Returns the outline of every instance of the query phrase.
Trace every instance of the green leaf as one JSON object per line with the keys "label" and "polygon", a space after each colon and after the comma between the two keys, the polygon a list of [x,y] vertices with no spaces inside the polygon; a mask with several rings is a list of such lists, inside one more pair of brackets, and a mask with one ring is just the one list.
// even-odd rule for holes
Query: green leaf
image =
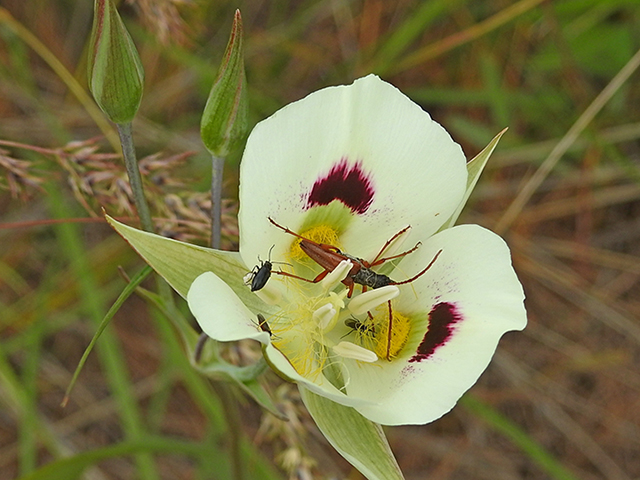
{"label": "green leaf", "polygon": [[299,385],[302,400],[319,428],[331,445],[369,480],[400,480],[405,479],[389,446],[381,426],[366,419],[351,407],[345,407],[313,393]]}
{"label": "green leaf", "polygon": [[88,64],[89,87],[99,107],[114,123],[122,124],[129,123],[134,117],[138,110],[142,97],[144,78],[144,71],[137,50],[116,9],[110,0],[94,0],[94,19],[91,35]]}
{"label": "green leaf", "polygon": [[243,33],[242,22],[239,10],[236,10],[234,21],[228,45],[216,80],[210,92],[203,114],[201,122],[201,137],[206,147],[214,156],[226,158],[230,152],[239,146],[248,132],[248,104],[243,52]]}
{"label": "green leaf", "polygon": [[457,209],[447,222],[439,229],[442,230],[453,227],[472,192],[475,187],[484,168],[502,136],[507,131],[506,127],[494,137],[486,147],[471,160],[467,164],[467,168],[468,174],[466,192],[460,204]]}
{"label": "green leaf", "polygon": [[[51,462],[32,473],[19,478],[18,480],[73,480],[79,477],[85,469],[101,461],[113,458],[131,455],[144,452],[150,452],[168,454],[183,454],[195,457],[200,457],[208,453],[206,445],[200,442],[191,442],[160,437],[149,437],[133,441],[126,441],[106,447],[86,452]],[[222,455],[209,452],[209,455],[215,455],[219,457],[221,468],[227,469],[228,462],[223,459]]]}
{"label": "green leaf", "polygon": [[262,374],[267,367],[267,363],[262,359],[252,365],[239,367],[225,362],[223,360],[213,361],[204,365],[195,365],[195,368],[201,373],[213,379],[231,382],[237,386],[263,408],[278,418],[284,420],[288,420],[288,418],[277,406],[273,399],[258,379],[258,376]]}
{"label": "green leaf", "polygon": [[[136,229],[125,225],[106,215],[107,220],[112,226],[143,258],[147,263],[171,285],[185,299],[192,282],[201,274],[208,271],[214,272],[234,290],[249,309],[262,312],[264,305],[249,289],[242,280],[248,270],[242,261],[238,252],[226,252],[192,245]],[[256,378],[264,369],[264,363],[252,366],[238,367],[215,359],[204,365],[194,365],[199,371],[211,377],[231,380],[260,404],[279,418],[283,416]],[[169,314],[163,305],[160,297],[149,292],[144,292],[144,297],[151,301],[169,318]],[[188,349],[193,351],[193,340],[184,336]]]}
{"label": "green leaf", "polygon": [[86,361],[95,344],[102,333],[125,301],[151,272],[151,269],[147,266],[137,275],[133,278],[121,293],[102,320],[98,328],[89,344],[86,348],[81,359],[78,364],[71,380],[66,390],[61,406],[65,407],[68,401],[69,396]]}
{"label": "green leaf", "polygon": [[251,293],[244,283],[243,278],[248,271],[240,256],[239,252],[227,252],[188,244],[136,229],[123,224],[106,215],[107,220],[116,231],[137,251],[148,264],[160,275],[184,298],[194,280],[203,273],[210,271],[214,273],[230,286],[248,308],[256,312],[264,310],[264,304],[256,295]]}

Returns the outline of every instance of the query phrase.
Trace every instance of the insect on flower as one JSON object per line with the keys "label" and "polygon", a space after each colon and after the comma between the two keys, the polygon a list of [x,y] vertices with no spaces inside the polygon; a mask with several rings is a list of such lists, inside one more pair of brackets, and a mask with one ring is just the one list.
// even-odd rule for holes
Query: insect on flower
{"label": "insect on flower", "polygon": [[271,275],[272,269],[274,263],[285,263],[283,262],[271,262],[271,252],[275,245],[270,248],[268,255],[268,260],[262,261],[258,256],[259,265],[256,265],[247,276],[245,282],[246,285],[250,285],[251,293],[261,289],[265,286]]}
{"label": "insect on flower", "polygon": [[256,265],[247,276],[245,280],[245,284],[250,286],[251,293],[261,289],[265,286],[271,275],[273,263],[270,261],[271,257],[271,252],[274,246],[269,249],[268,260],[262,261],[258,256],[259,265]]}
{"label": "insect on flower", "polygon": [[347,297],[351,298],[355,284],[363,285],[363,292],[368,287],[374,289],[389,285],[399,285],[411,283],[424,274],[433,264],[443,250],[438,251],[427,267],[409,279],[398,282],[393,280],[386,275],[375,272],[372,268],[381,265],[387,261],[405,256],[415,251],[421,245],[420,241],[412,248],[404,252],[387,257],[382,257],[386,249],[391,245],[394,240],[407,231],[411,227],[407,226],[398,232],[385,243],[372,262],[356,257],[341,251],[336,246],[318,243],[290,230],[280,225],[268,216],[269,221],[278,228],[300,239],[300,247],[310,258],[321,266],[324,270],[313,279],[308,279],[286,272],[281,271],[276,273],[312,283],[316,283],[322,280],[326,275],[332,271],[344,260],[351,260],[353,266],[342,283],[350,289]]}
{"label": "insect on flower", "polygon": [[[350,289],[347,296],[351,298],[355,284],[362,285],[363,293],[368,287],[375,289],[390,285],[399,285],[411,283],[424,274],[429,270],[443,250],[441,249],[437,252],[431,261],[425,268],[409,279],[398,282],[383,274],[375,272],[371,269],[390,260],[403,257],[415,251],[421,245],[420,241],[412,248],[399,254],[383,257],[384,252],[397,238],[408,230],[410,226],[404,228],[387,240],[372,262],[356,257],[341,251],[333,245],[318,243],[276,223],[272,218],[268,217],[269,221],[278,228],[300,239],[299,246],[310,258],[321,266],[324,270],[313,279],[308,279],[286,272],[277,272],[278,274],[298,279],[312,283],[317,283],[336,268],[343,260],[350,260],[354,265],[341,282]],[[388,300],[388,318],[386,360],[391,360],[391,353],[393,322],[393,313],[391,300]],[[368,312],[369,317],[373,318],[372,313]]]}
{"label": "insect on flower", "polygon": [[365,336],[371,336],[375,335],[375,326],[368,322],[360,320],[354,317],[350,317],[343,322],[351,330],[342,337],[343,338],[354,332],[357,334]]}
{"label": "insect on flower", "polygon": [[258,321],[258,325],[262,331],[269,333],[272,338],[273,334],[270,327],[265,318],[262,314],[257,314]]}
{"label": "insect on flower", "polygon": [[[255,127],[247,141],[240,168],[239,252],[200,248],[134,229],[109,218],[111,225],[187,300],[190,310],[204,332],[216,341],[227,342],[249,339],[259,342],[267,364],[283,377],[298,384],[310,407],[336,411],[330,402],[355,411],[366,420],[381,425],[415,425],[429,423],[448,412],[486,369],[504,333],[525,328],[524,293],[513,268],[508,246],[499,236],[477,225],[453,225],[500,136],[470,161],[444,128],[395,87],[371,75],[347,85],[326,88],[287,106]],[[343,415],[324,416],[326,436],[347,459],[371,472],[370,458],[380,464],[383,452],[350,448],[356,444],[380,445],[380,433],[367,427],[371,440],[358,428],[345,427]],[[303,239],[284,233],[267,221],[268,216],[312,241],[302,245],[328,264],[321,266],[298,247]],[[271,276],[261,290],[250,292],[253,277],[263,268],[257,286],[266,279],[265,259],[272,263]],[[275,274],[279,270],[311,279],[328,269],[322,281],[314,284]],[[442,252],[428,272],[408,285],[394,285],[422,271],[442,248]],[[385,262],[380,260],[412,248],[419,239],[423,243],[413,254]],[[412,225],[379,255],[380,247],[405,225]],[[260,312],[279,341],[273,340],[256,314]],[[389,343],[389,299],[392,307],[392,331]],[[291,262],[291,268],[273,264],[272,260]],[[353,315],[360,323],[343,323]],[[264,253],[275,244],[269,260]],[[357,290],[350,299],[346,296],[352,288]]]}
{"label": "insect on flower", "polygon": [[257,322],[253,322],[258,324],[257,325],[262,331],[267,332],[272,340],[277,340],[280,338],[273,334],[273,333],[270,326],[265,318],[262,314],[258,313],[257,316]]}

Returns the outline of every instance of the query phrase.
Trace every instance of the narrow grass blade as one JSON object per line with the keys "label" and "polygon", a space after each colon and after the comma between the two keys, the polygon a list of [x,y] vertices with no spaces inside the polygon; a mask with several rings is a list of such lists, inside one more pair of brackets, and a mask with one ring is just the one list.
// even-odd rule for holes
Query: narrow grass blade
{"label": "narrow grass blade", "polygon": [[76,382],[79,375],[89,355],[98,339],[111,320],[126,300],[153,270],[149,266],[145,266],[130,282],[125,288],[104,317],[92,339],[83,354],[78,364],[61,403],[63,408],[67,405],[71,391]]}
{"label": "narrow grass blade", "polygon": [[[106,447],[85,452],[66,458],[52,462],[30,474],[19,478],[18,480],[73,480],[79,477],[85,469],[101,461],[109,459],[143,453],[153,453],[182,454],[196,457],[206,455],[216,455],[216,450],[198,442],[190,442],[159,437],[142,438],[132,441],[126,441]],[[220,479],[230,478],[226,471],[226,461],[220,457]]]}
{"label": "narrow grass blade", "polygon": [[460,400],[460,404],[493,427],[496,430],[505,435],[517,446],[545,471],[551,478],[561,480],[577,480],[577,478],[537,442],[522,429],[490,406],[467,394]]}

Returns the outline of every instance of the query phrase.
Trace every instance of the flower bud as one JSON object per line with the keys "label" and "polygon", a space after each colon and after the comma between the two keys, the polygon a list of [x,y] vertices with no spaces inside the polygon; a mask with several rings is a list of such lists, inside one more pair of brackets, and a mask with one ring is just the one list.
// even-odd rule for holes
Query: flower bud
{"label": "flower bud", "polygon": [[201,137],[207,149],[214,155],[220,157],[225,157],[235,148],[239,146],[248,131],[248,105],[243,50],[243,32],[241,16],[237,9],[229,41],[217,78],[212,88],[205,106],[201,122]]}
{"label": "flower bud", "polygon": [[144,74],[142,65],[137,50],[116,9],[110,0],[94,0],[94,21],[91,35],[90,50],[88,62],[89,86],[96,102],[109,119],[115,123],[122,124],[130,122],[138,110],[142,97]]}

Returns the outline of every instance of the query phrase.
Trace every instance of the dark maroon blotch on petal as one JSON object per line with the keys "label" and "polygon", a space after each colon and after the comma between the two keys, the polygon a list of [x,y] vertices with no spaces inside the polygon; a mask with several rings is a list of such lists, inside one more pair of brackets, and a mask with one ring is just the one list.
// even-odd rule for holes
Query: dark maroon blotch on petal
{"label": "dark maroon blotch on petal", "polygon": [[437,349],[447,343],[454,331],[454,325],[462,319],[461,315],[456,310],[455,305],[447,302],[442,302],[434,306],[429,314],[429,324],[428,329],[414,356],[409,359],[409,362],[419,362],[427,359],[432,356]]}
{"label": "dark maroon blotch on petal", "polygon": [[349,165],[347,157],[343,157],[340,161],[331,168],[327,175],[316,180],[307,198],[306,208],[311,208],[315,206],[327,205],[336,199],[341,202],[355,213],[361,214],[365,213],[373,201],[374,191],[371,177],[363,170],[361,161]]}

